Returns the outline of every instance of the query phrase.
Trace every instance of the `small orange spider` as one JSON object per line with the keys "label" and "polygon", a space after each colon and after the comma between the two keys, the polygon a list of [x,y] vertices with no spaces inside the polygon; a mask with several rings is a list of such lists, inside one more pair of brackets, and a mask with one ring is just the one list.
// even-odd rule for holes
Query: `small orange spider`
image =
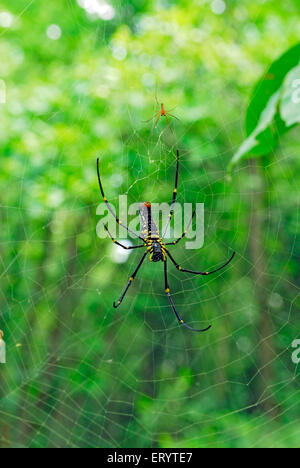
{"label": "small orange spider", "polygon": [[155,129],[157,125],[159,120],[161,117],[165,117],[168,124],[169,126],[169,121],[167,116],[169,116],[174,118],[178,120],[179,120],[176,116],[172,114],[168,111],[165,110],[164,107],[163,103],[161,103],[161,108],[152,118],[147,121],[148,122],[154,119],[156,119],[154,127]]}

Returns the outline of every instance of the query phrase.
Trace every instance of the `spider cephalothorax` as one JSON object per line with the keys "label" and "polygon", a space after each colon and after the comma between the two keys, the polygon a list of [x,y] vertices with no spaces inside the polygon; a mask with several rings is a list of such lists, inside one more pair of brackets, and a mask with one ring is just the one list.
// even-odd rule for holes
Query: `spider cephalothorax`
{"label": "spider cephalothorax", "polygon": [[[149,254],[150,261],[155,262],[163,261],[164,265],[165,292],[175,315],[180,324],[193,331],[202,332],[207,331],[211,326],[204,329],[195,329],[184,323],[184,322],[177,311],[170,292],[167,274],[167,256],[179,271],[204,276],[212,274],[222,269],[231,262],[235,254],[235,251],[226,263],[219,267],[211,271],[202,272],[185,269],[178,264],[165,246],[176,245],[181,239],[185,237],[187,230],[177,239],[173,242],[163,243],[163,238],[173,214],[175,201],[177,194],[178,174],[179,170],[179,153],[177,149],[177,162],[175,180],[175,187],[173,193],[173,197],[167,224],[164,228],[162,238],[161,238],[157,227],[153,220],[150,202],[145,202],[141,203],[139,208],[141,229],[141,235],[137,234],[121,222],[105,197],[100,177],[99,164],[99,160],[97,160],[97,169],[100,191],[104,201],[108,209],[114,217],[117,223],[143,242],[141,245],[133,246],[126,246],[114,239],[108,230],[107,226],[104,226],[113,242],[124,249],[134,249],[145,248],[145,251],[136,268],[129,280],[125,289],[118,301],[113,303],[116,309],[122,302],[128,290],[147,255]],[[195,212],[194,210],[188,228],[192,222]]]}

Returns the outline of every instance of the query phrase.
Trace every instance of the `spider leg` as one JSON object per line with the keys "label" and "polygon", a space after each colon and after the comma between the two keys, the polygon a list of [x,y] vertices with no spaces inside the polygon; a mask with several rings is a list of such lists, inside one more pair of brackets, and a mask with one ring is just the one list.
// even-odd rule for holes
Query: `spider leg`
{"label": "spider leg", "polygon": [[158,94],[157,96],[158,88],[157,82],[156,80],[155,87],[155,100],[158,107],[162,106],[161,105],[158,100]]}
{"label": "spider leg", "polygon": [[143,241],[144,241],[144,239],[129,228],[123,223],[121,222],[112,208],[104,194],[100,176],[99,163],[99,158],[97,158],[97,169],[98,179],[100,190],[103,200],[105,203],[108,209],[115,219],[117,223],[118,224],[125,228],[127,231]]}
{"label": "spider leg", "polygon": [[[157,125],[159,120],[161,117],[161,111],[160,113],[159,111],[158,116],[155,122],[154,127],[155,129]],[[156,117],[155,115],[154,118]]]}
{"label": "spider leg", "polygon": [[118,301],[113,303],[113,307],[115,308],[119,307],[119,306],[123,300],[128,290],[134,279],[144,260],[148,253],[148,251],[146,251],[140,261],[137,267],[132,275],[129,280],[124,291],[120,297]]}
{"label": "spider leg", "polygon": [[154,116],[149,119],[145,121],[142,122],[147,123],[148,123],[152,121],[154,119],[159,115],[160,115],[160,111],[158,112],[154,115]]}
{"label": "spider leg", "polygon": [[165,111],[165,112],[169,114],[178,107],[177,105],[173,107],[172,108]]}
{"label": "spider leg", "polygon": [[183,238],[184,238],[189,229],[192,222],[194,215],[195,217],[196,211],[194,210],[192,214],[191,218],[188,225],[186,229],[178,239],[174,241],[169,243],[165,243],[165,245],[175,245]]}
{"label": "spider leg", "polygon": [[168,219],[164,229],[163,228],[162,234],[163,232],[162,237],[164,237],[170,222],[173,215],[174,209],[174,205],[176,200],[177,194],[178,179],[179,171],[179,153],[178,149],[176,154],[177,156],[176,172],[175,177],[175,186],[174,188],[172,201],[171,205]]}
{"label": "spider leg", "polygon": [[168,297],[170,304],[175,315],[179,323],[190,330],[196,332],[204,332],[210,329],[211,325],[208,327],[204,329],[196,329],[191,327],[185,323],[177,311],[171,295],[167,277],[167,260],[164,260],[164,267],[165,287],[165,291]]}
{"label": "spider leg", "polygon": [[170,259],[178,270],[180,271],[189,273],[197,275],[202,275],[206,276],[214,273],[222,269],[228,265],[233,259],[235,255],[235,251],[232,255],[228,261],[224,264],[218,268],[214,270],[207,272],[199,272],[186,269],[184,269],[178,264],[177,263],[168,250],[166,250],[166,252]]}
{"label": "spider leg", "polygon": [[166,111],[166,114],[173,118],[174,118],[179,121],[180,119],[174,115],[169,112]]}
{"label": "spider leg", "polygon": [[109,236],[114,243],[119,246],[126,250],[136,249],[138,248],[145,247],[145,244],[140,245],[136,246],[127,246],[122,244],[114,239],[107,227],[105,224],[104,227]]}
{"label": "spider leg", "polygon": [[170,112],[165,111],[164,115],[170,131],[171,131],[172,135],[176,138],[176,136],[172,127],[170,124],[168,117],[169,116],[176,118],[178,120],[179,120],[178,118],[169,113]]}

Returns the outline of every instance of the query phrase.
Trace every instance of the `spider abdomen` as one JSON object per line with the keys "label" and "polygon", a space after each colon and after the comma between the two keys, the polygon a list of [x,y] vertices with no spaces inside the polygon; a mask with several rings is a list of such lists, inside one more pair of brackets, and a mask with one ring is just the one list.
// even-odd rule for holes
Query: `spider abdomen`
{"label": "spider abdomen", "polygon": [[163,261],[165,257],[162,245],[158,242],[154,241],[155,242],[151,241],[150,257],[150,261],[156,262],[161,261]]}

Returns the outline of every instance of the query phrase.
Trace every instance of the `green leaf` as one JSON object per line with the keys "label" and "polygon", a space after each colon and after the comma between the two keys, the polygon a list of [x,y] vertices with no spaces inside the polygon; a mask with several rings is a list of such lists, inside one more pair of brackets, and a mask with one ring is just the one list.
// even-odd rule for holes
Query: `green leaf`
{"label": "green leaf", "polygon": [[231,160],[229,166],[229,171],[243,158],[251,153],[257,156],[269,152],[273,148],[274,142],[273,135],[269,127],[272,123],[277,112],[280,96],[280,91],[277,91],[269,100],[259,119],[257,126],[239,148]]}
{"label": "green leaf", "polygon": [[270,99],[281,87],[286,76],[294,67],[298,66],[300,58],[300,43],[299,43],[287,51],[278,59],[273,63],[255,87],[253,93],[246,115],[246,132],[247,136],[253,133],[258,124],[261,114],[267,105]]}
{"label": "green leaf", "polygon": [[286,132],[288,127],[300,121],[300,107],[299,103],[295,103],[300,97],[297,89],[292,86],[300,86],[300,71],[299,67],[300,53],[300,43],[283,54],[279,59],[274,62],[256,86],[246,114],[246,130],[247,138],[239,148],[231,160],[228,167],[228,171],[231,172],[233,167],[246,156],[260,156],[265,155],[272,151],[277,145],[279,136]]}
{"label": "green leaf", "polygon": [[289,72],[283,84],[282,90],[282,94],[280,102],[280,115],[282,119],[285,123],[287,127],[292,126],[300,122],[300,64],[299,64]]}

